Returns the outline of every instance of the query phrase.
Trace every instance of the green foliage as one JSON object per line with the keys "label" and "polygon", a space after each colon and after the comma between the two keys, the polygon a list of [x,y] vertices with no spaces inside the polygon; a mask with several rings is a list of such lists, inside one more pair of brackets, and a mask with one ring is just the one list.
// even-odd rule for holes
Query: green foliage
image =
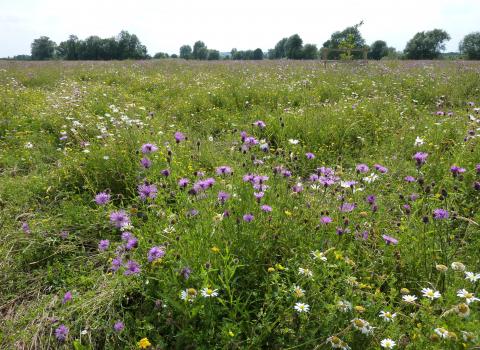
{"label": "green foliage", "polygon": [[252,59],[257,60],[262,60],[264,55],[262,49],[258,48],[253,51]]}
{"label": "green foliage", "polygon": [[210,60],[219,60],[220,58],[220,52],[217,50],[208,50],[208,55],[207,59]]}
{"label": "green foliage", "polygon": [[198,41],[194,43],[192,54],[192,58],[198,60],[206,60],[208,56],[208,49],[206,45],[201,41]]}
{"label": "green foliage", "polygon": [[[367,45],[361,34],[359,28],[363,23],[363,21],[353,26],[345,28],[343,31],[337,31],[332,34],[330,39],[323,43],[323,47],[332,49],[343,48],[350,48],[354,49],[363,48]],[[337,52],[330,52],[327,59],[339,59],[341,54]],[[362,53],[353,52],[355,53],[347,53],[346,56],[351,56],[351,58],[362,58]]]}
{"label": "green foliage", "polygon": [[[480,64],[461,65],[447,61],[418,63],[381,61],[362,66],[337,64],[327,70],[320,61],[223,62],[219,64],[178,60],[152,60],[139,62],[0,62],[0,205],[0,349],[138,349],[140,340],[147,337],[152,349],[330,349],[337,336],[352,349],[379,349],[382,339],[392,338],[400,349],[467,349],[477,347],[480,327],[478,300],[460,309],[466,298],[457,295],[462,288],[478,296],[478,283],[466,279],[465,271],[479,273],[480,192],[477,187],[480,146],[477,127],[480,78]],[[110,214],[123,209],[132,223],[128,229],[138,242],[127,250],[126,234],[111,224]],[[143,200],[139,197],[139,185],[156,184],[157,197]],[[127,260],[137,261],[142,271],[137,275],[125,275]],[[65,343],[55,339],[55,331],[61,323],[70,329]],[[192,184],[208,178],[216,179],[211,188],[195,191]],[[94,195],[105,190],[111,195],[109,203],[97,206]],[[432,300],[422,296],[421,288],[436,289],[442,297]],[[449,210],[449,218],[437,221],[431,216],[438,207]],[[161,259],[148,259],[151,247],[162,247],[165,254]],[[418,151],[429,153],[425,163],[419,166],[411,157]],[[356,328],[364,319],[374,328],[368,336]],[[144,143],[156,144],[157,152],[142,153]],[[217,166],[231,166],[233,174],[218,174]],[[113,258],[124,259],[119,271],[112,271]],[[383,311],[397,314],[390,323],[379,314]],[[334,172],[331,186],[323,185],[328,170]],[[310,312],[297,312],[296,303],[308,304]],[[397,238],[398,244],[386,244],[382,234]],[[268,176],[260,181],[249,180],[248,173]],[[259,142],[242,142],[242,131]],[[343,203],[356,203],[352,210],[339,210]],[[218,199],[219,191],[231,194],[224,203]],[[411,304],[404,301],[406,293],[419,298]],[[187,138],[177,142],[173,136],[180,130]],[[183,189],[177,181],[188,177],[190,184]],[[99,249],[99,240],[111,241],[105,250]],[[152,164],[144,168],[139,161],[147,156]],[[451,165],[466,169],[452,176]],[[368,164],[369,171],[356,170],[359,163]],[[253,213],[254,221],[244,222],[243,215]],[[122,331],[113,329],[118,320],[125,324]],[[66,291],[70,291],[73,299],[62,302]],[[374,164],[384,165],[389,171],[379,171]],[[261,205],[270,205],[273,211],[262,211]],[[413,176],[416,182],[405,182],[405,176]],[[333,223],[320,220],[327,215]]]}
{"label": "green foliage", "polygon": [[474,32],[466,35],[459,45],[459,50],[467,59],[472,60],[480,60],[480,32]]}
{"label": "green foliage", "polygon": [[389,55],[389,49],[386,42],[381,40],[378,40],[371,44],[370,49],[368,53],[368,58],[370,59],[379,60]]}
{"label": "green foliage", "polygon": [[188,45],[185,45],[181,46],[179,51],[180,57],[180,58],[184,59],[188,59],[192,58],[192,48]]}
{"label": "green foliage", "polygon": [[293,34],[295,35],[290,36],[286,42],[285,45],[285,54],[287,58],[292,59],[301,59],[302,57],[302,53],[303,41],[298,34]]}
{"label": "green foliage", "polygon": [[404,51],[405,57],[408,59],[435,59],[439,57],[441,53],[445,48],[445,41],[450,40],[450,36],[446,31],[439,29],[433,29],[435,30],[423,32],[425,31],[416,33],[415,35],[407,44]]}

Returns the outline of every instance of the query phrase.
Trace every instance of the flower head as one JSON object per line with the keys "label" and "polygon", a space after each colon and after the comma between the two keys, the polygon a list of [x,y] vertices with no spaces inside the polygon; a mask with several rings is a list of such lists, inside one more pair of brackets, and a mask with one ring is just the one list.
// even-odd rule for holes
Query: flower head
{"label": "flower head", "polygon": [[124,328],[125,327],[123,322],[122,321],[119,321],[115,322],[115,323],[113,327],[116,332],[121,332]]}
{"label": "flower head", "polygon": [[104,240],[100,240],[99,244],[98,245],[98,250],[100,251],[104,251],[108,249],[110,243],[109,240],[105,239]]}
{"label": "flower head", "polygon": [[186,139],[185,135],[181,132],[177,131],[178,132],[175,132],[174,136],[176,143],[180,143],[180,142],[185,140]]}
{"label": "flower head", "polygon": [[217,297],[218,295],[218,289],[211,289],[207,287],[206,287],[201,290],[201,295],[206,298],[210,298]]}
{"label": "flower head", "polygon": [[311,307],[307,304],[298,302],[294,305],[294,309],[299,313],[308,313],[310,308]]}
{"label": "flower head", "polygon": [[142,338],[138,343],[138,347],[139,345],[140,349],[145,349],[151,346],[152,345],[149,341],[148,338],[144,337],[146,338]]}
{"label": "flower head", "polygon": [[111,195],[105,192],[101,192],[97,194],[96,193],[95,199],[95,203],[98,205],[103,205],[107,204],[110,200]]}
{"label": "flower head", "polygon": [[449,213],[447,210],[439,208],[440,209],[435,209],[433,212],[433,218],[437,220],[448,219],[449,217]]}
{"label": "flower head", "polygon": [[66,340],[69,332],[69,329],[63,324],[59,325],[55,330],[55,336],[58,341],[63,342]]}
{"label": "flower head", "polygon": [[115,227],[120,228],[130,224],[130,220],[127,214],[124,210],[119,210],[121,211],[116,211],[111,213],[110,216],[110,221]]}
{"label": "flower head", "polygon": [[153,262],[162,258],[165,254],[165,252],[164,247],[158,246],[154,246],[149,250],[147,259],[148,259],[149,262]]}
{"label": "flower head", "polygon": [[418,152],[414,154],[413,159],[415,160],[417,165],[420,166],[424,164],[425,163],[428,156],[428,153],[422,152]]}
{"label": "flower head", "polygon": [[141,270],[140,269],[140,265],[136,262],[132,260],[128,260],[125,266],[125,269],[124,275],[136,275],[140,274]]}
{"label": "flower head", "polygon": [[441,297],[441,294],[437,291],[435,291],[430,288],[423,288],[421,291],[424,297],[428,298],[431,300],[437,299]]}
{"label": "flower head", "polygon": [[392,349],[394,348],[396,344],[393,340],[389,338],[384,338],[386,339],[381,340],[380,344],[383,348],[388,349]]}
{"label": "flower head", "polygon": [[156,145],[149,143],[145,143],[147,144],[143,144],[141,148],[142,153],[147,154],[155,152],[159,149],[158,148]]}
{"label": "flower head", "polygon": [[469,304],[476,301],[479,301],[480,299],[476,297],[475,296],[474,294],[469,292],[465,289],[462,289],[457,291],[457,296],[461,298],[464,298],[467,304]]}

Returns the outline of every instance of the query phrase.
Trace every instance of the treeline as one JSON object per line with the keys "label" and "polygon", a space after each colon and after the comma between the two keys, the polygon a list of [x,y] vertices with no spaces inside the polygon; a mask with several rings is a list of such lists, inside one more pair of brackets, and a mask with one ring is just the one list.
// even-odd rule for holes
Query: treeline
{"label": "treeline", "polygon": [[[475,60],[480,59],[480,32],[471,33],[465,36],[459,45],[459,53],[441,54],[445,49],[445,42],[451,39],[446,31],[440,29],[418,32],[407,43],[404,51],[397,51],[394,47],[389,47],[385,41],[379,39],[368,46],[359,29],[363,22],[332,33],[330,39],[324,42],[319,50],[315,44],[305,44],[298,34],[283,38],[271,49],[265,53],[259,48],[252,50],[238,50],[234,48],[228,53],[221,53],[217,50],[208,48],[203,41],[198,41],[191,45],[180,46],[179,55],[159,52],[152,57],[157,59],[170,58],[180,58],[190,60],[217,60],[221,59],[244,60],[281,59],[308,60],[326,57],[328,59],[358,59],[363,57],[362,49],[368,51],[367,58],[375,60],[386,59],[433,59],[444,58],[457,59],[461,58]],[[54,41],[45,36],[35,39],[31,45],[31,56],[23,55],[13,56],[18,60],[45,60],[54,59],[77,60],[106,60],[147,59],[151,58],[137,36],[126,31],[122,31],[117,36],[109,38],[101,38],[97,36],[91,36],[83,40],[74,35],[57,45]]]}

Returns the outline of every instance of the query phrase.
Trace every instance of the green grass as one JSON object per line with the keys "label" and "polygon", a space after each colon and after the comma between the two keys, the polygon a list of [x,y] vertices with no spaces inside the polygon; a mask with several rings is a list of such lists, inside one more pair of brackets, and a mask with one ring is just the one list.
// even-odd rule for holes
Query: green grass
{"label": "green grass", "polygon": [[[469,315],[463,318],[457,306],[465,302],[456,292],[463,288],[479,297],[478,283],[465,279],[465,272],[453,269],[452,262],[462,262],[468,272],[480,273],[480,190],[473,188],[480,177],[475,165],[480,164],[479,123],[470,119],[480,117],[480,64],[449,62],[389,62],[364,65],[334,64],[325,69],[321,62],[188,62],[163,60],[143,62],[96,62],[0,63],[0,341],[1,349],[136,349],[143,337],[156,349],[329,349],[332,335],[341,339],[352,349],[379,349],[382,339],[391,338],[402,349],[473,349],[480,344],[480,301],[469,303]],[[121,232],[109,222],[110,213],[125,209],[132,222],[131,233],[139,240],[135,248],[124,252]],[[249,173],[268,176],[263,198],[255,200],[253,186],[242,178]],[[112,260],[117,257],[138,262],[142,271],[137,275],[124,275],[125,265],[113,273]],[[310,178],[322,166],[335,170],[334,183],[328,188]],[[216,180],[212,187],[195,195],[189,193],[200,172]],[[141,201],[137,187],[146,182],[158,186],[157,198]],[[147,155],[153,164],[146,170],[140,164],[142,144],[154,143],[160,150]],[[152,262],[147,261],[149,249],[162,246],[166,256]],[[112,194],[106,206],[95,205],[94,196],[103,190]],[[375,329],[366,336],[351,321],[364,319]],[[65,342],[56,340],[54,331],[62,324],[70,330]],[[241,130],[260,142],[247,150],[242,143]],[[441,298],[432,301],[422,296],[423,287],[441,292]],[[425,164],[417,167],[412,157],[417,152],[429,153]],[[449,219],[435,220],[432,215],[435,209],[447,209]],[[219,290],[216,298],[205,298],[200,294],[203,287]],[[393,322],[386,322],[378,315],[382,310],[397,313]],[[233,175],[217,175],[215,169],[225,164],[233,169]],[[195,288],[194,302],[181,300],[180,293]],[[309,313],[299,313],[293,308],[298,301],[310,305]],[[343,202],[357,204],[351,213],[338,210]],[[231,194],[224,205],[216,199],[219,190]],[[173,133],[182,131],[188,139],[176,144]],[[398,245],[387,245],[381,235],[396,237]],[[467,170],[453,177],[450,168],[455,164]],[[414,304],[403,302],[404,293],[418,296]],[[313,259],[312,251],[325,252],[326,261]],[[97,249],[101,239],[111,241],[107,251]],[[371,168],[363,175],[355,170],[360,162]],[[191,181],[185,190],[177,185],[181,177]],[[121,320],[126,328],[117,333],[112,326]],[[375,163],[389,168],[385,175],[375,170]],[[61,303],[66,291],[73,293],[72,301]],[[353,188],[340,185],[350,179],[358,182]],[[264,130],[251,124],[259,119],[266,123]],[[368,195],[375,195],[375,208],[365,200]],[[293,285],[302,288],[304,296],[294,295]],[[349,302],[353,308],[343,311],[339,302]],[[311,270],[312,277],[301,275],[298,268]],[[245,223],[243,215],[252,213],[254,221]],[[372,183],[364,179],[373,173],[379,176]],[[188,279],[180,272],[187,267],[192,271]],[[326,215],[334,221],[328,225],[320,222]],[[263,204],[273,207],[271,213],[260,210]],[[304,191],[296,193],[292,190],[300,182]],[[406,183],[405,176],[414,176],[417,182]],[[448,331],[443,339],[438,334],[441,327]],[[306,159],[307,151],[316,154],[314,159]],[[418,136],[425,142],[415,146]]]}

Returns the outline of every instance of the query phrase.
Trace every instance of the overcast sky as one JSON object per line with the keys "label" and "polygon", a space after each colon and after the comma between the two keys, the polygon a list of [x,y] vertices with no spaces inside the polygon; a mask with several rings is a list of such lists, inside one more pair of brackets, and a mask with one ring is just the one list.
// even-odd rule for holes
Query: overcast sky
{"label": "overcast sky", "polygon": [[184,44],[192,45],[197,40],[203,40],[209,48],[227,51],[234,47],[238,49],[272,48],[278,40],[297,32],[306,43],[313,43],[320,47],[334,32],[364,20],[364,24],[360,29],[368,44],[380,38],[399,50],[403,50],[407,41],[417,32],[437,28],[445,29],[452,38],[447,44],[447,51],[457,51],[459,42],[465,34],[480,30],[480,0],[278,0],[80,0],[0,0],[0,57],[30,53],[30,45],[34,38],[45,35],[58,43],[67,39],[70,34],[75,34],[82,39],[90,35],[108,37],[116,35],[123,29],[136,34],[147,47],[150,54],[158,52],[178,53],[179,47]]}

